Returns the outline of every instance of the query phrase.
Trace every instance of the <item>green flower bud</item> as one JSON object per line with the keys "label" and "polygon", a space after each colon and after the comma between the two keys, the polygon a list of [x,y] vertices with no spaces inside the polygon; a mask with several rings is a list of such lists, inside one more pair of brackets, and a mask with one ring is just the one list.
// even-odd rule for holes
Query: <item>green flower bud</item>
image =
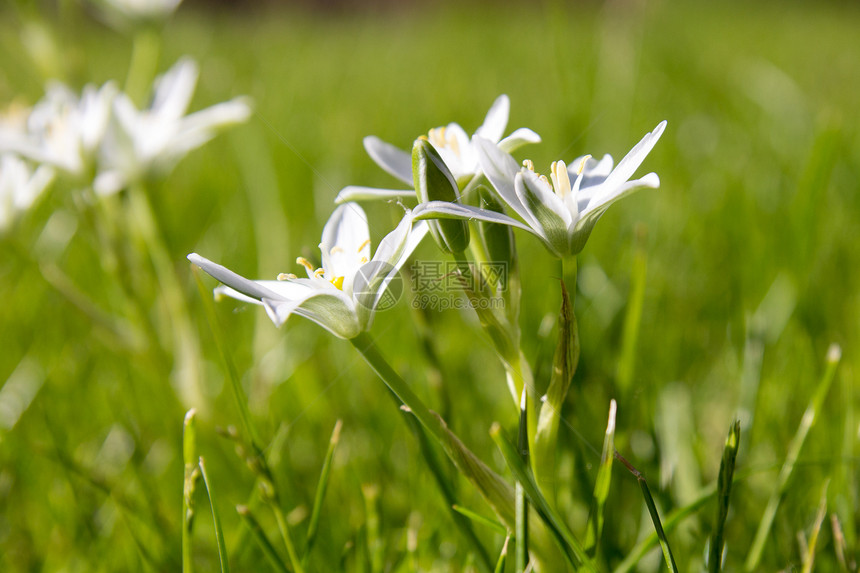
{"label": "green flower bud", "polygon": [[[419,202],[440,201],[459,203],[459,191],[453,176],[436,150],[428,140],[419,138],[414,144],[412,153],[413,179]],[[470,240],[468,222],[461,220],[446,219],[429,221],[429,227],[432,235],[437,244],[443,251],[451,253],[461,253],[468,247]]]}

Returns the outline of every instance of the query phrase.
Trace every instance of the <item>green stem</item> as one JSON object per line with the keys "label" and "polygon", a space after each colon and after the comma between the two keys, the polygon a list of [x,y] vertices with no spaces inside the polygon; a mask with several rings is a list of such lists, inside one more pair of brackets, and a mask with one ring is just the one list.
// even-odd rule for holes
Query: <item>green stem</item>
{"label": "green stem", "polygon": [[143,105],[149,87],[155,76],[161,49],[159,33],[154,29],[148,26],[139,30],[134,37],[130,64],[125,86],[125,92],[137,105]]}
{"label": "green stem", "polygon": [[420,422],[432,437],[439,443],[461,473],[475,485],[506,526],[513,529],[515,521],[512,487],[494,472],[465,446],[447,427],[444,421],[427,407],[405,382],[391,367],[379,351],[369,333],[363,332],[350,341],[380,378]]}
{"label": "green stem", "polygon": [[174,352],[174,372],[181,397],[186,404],[202,404],[200,390],[200,374],[199,369],[202,362],[199,346],[186,304],[186,298],[175,271],[171,257],[167,249],[145,190],[142,186],[133,186],[129,191],[130,218],[134,220],[149,253],[164,300],[165,307],[172,323]]}
{"label": "green stem", "polygon": [[278,527],[287,550],[290,563],[295,573],[304,573],[304,568],[292,541],[284,513],[276,499],[270,499],[269,503],[274,514]]}

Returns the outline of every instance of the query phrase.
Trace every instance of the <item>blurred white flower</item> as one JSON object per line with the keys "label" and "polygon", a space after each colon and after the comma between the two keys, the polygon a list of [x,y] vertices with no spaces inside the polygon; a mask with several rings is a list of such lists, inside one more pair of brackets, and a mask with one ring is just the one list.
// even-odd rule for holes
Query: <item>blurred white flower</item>
{"label": "blurred white flower", "polygon": [[377,308],[387,302],[388,289],[401,267],[427,232],[427,223],[421,222],[414,225],[411,215],[407,213],[396,228],[382,240],[374,256],[369,259],[371,246],[366,216],[362,208],[353,202],[337,206],[325,226],[320,244],[322,267],[316,269],[309,261],[300,257],[296,262],[305,268],[308,278],[299,278],[290,274],[281,275],[277,281],[249,280],[192,252],[187,258],[225,285],[217,288],[216,293],[264,306],[269,316],[278,327],[293,314],[303,316],[319,324],[340,338],[350,339],[369,329]]}
{"label": "blurred white flower", "polygon": [[94,0],[94,2],[108,12],[107,16],[112,19],[119,17],[129,21],[151,21],[163,20],[170,16],[176,9],[182,0]]}
{"label": "blurred white flower", "polygon": [[99,172],[94,183],[95,191],[101,194],[115,193],[150,175],[166,172],[189,152],[203,145],[215,136],[219,129],[246,121],[252,112],[248,98],[240,97],[185,116],[186,112],[192,98],[198,75],[197,65],[191,59],[183,58],[167,72],[156,80],[153,98],[149,107],[139,111],[128,96],[120,92],[113,101],[113,114],[100,155]]}
{"label": "blurred white flower", "polygon": [[99,88],[93,85],[87,85],[79,97],[66,86],[58,82],[53,82],[48,85],[45,95],[28,114],[25,121],[21,121],[19,112],[12,118],[0,123],[0,152],[12,152],[38,163],[51,165],[76,177],[84,176],[92,166],[95,154],[101,143],[109,120],[112,101],[117,91],[111,81]]}
{"label": "blurred white flower", "polygon": [[650,173],[637,180],[628,181],[653,148],[665,129],[665,120],[642,139],[619,163],[614,170],[612,156],[606,155],[599,161],[587,156],[576,159],[570,167],[559,161],[552,163],[551,178],[536,174],[530,161],[522,169],[511,156],[494,143],[476,136],[474,140],[479,152],[482,169],[501,198],[524,222],[518,221],[502,214],[469,206],[437,201],[421,204],[413,212],[416,219],[450,218],[459,219],[474,219],[516,226],[530,232],[540,238],[550,252],[557,257],[576,255],[582,250],[595,224],[612,203],[640,188],[659,188],[659,178],[656,173]]}
{"label": "blurred white flower", "polygon": [[[438,127],[430,130],[426,137],[442,158],[461,190],[481,172],[478,157],[477,149],[463,128],[458,123],[451,123],[446,126]],[[526,144],[540,142],[540,136],[529,128],[519,128],[507,137],[502,138],[509,119],[510,101],[508,96],[503,94],[496,99],[487,114],[483,123],[474,134],[497,144],[504,151],[511,152]],[[375,136],[368,136],[364,138],[364,147],[370,156],[381,168],[404,183],[413,187],[412,154],[383,141]],[[357,186],[348,186],[339,193],[336,199],[337,203],[367,199],[387,199],[399,197],[414,197],[415,193],[412,189],[406,190],[381,189]]]}
{"label": "blurred white flower", "polygon": [[36,200],[53,180],[54,172],[52,168],[45,165],[38,167],[33,172],[25,161],[11,154],[3,154],[0,158],[0,233],[8,228],[18,213],[30,208]]}

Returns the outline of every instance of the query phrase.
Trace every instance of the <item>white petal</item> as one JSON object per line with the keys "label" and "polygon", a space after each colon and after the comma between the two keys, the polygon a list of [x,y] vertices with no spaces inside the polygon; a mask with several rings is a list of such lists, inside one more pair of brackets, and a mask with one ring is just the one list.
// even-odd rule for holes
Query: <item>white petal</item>
{"label": "white petal", "polygon": [[280,299],[263,299],[263,303],[269,316],[277,326],[281,326],[288,319],[291,314],[297,314],[315,322],[339,338],[352,339],[361,332],[353,301],[338,289],[327,290],[307,291],[302,298],[287,301]]}
{"label": "white petal", "polygon": [[494,102],[488,112],[482,125],[477,130],[474,134],[496,143],[501,139],[508,122],[510,106],[510,101],[507,95],[501,94]]}
{"label": "white petal", "polygon": [[369,156],[384,170],[396,178],[413,187],[412,164],[411,154],[383,141],[375,136],[366,136],[363,141],[364,146]]}
{"label": "white petal", "polygon": [[281,298],[278,294],[254,281],[247,279],[236,273],[195,253],[187,255],[188,260],[202,269],[208,274],[214,278],[242,294],[246,296],[257,300],[261,300],[265,298],[277,300]]}
{"label": "white petal", "polygon": [[344,277],[343,289],[350,293],[352,280],[362,263],[370,259],[369,229],[366,214],[358,204],[350,202],[338,206],[328,220],[324,228],[320,245],[326,280],[332,280],[338,277]]}
{"label": "white petal", "polygon": [[539,231],[527,225],[502,213],[481,209],[477,207],[440,201],[433,201],[420,204],[412,211],[414,220],[448,219],[476,220],[502,224],[518,228],[539,236]]}
{"label": "white petal", "polygon": [[510,153],[526,144],[541,143],[541,138],[537,133],[527,128],[519,128],[499,142],[498,145],[501,150],[505,152]]}
{"label": "white petal", "polygon": [[163,120],[169,119],[176,120],[184,115],[191,101],[198,77],[198,68],[195,62],[189,58],[182,58],[169,70],[156,81],[155,93],[150,109]]}
{"label": "white petal", "polygon": [[665,129],[667,122],[663,121],[650,133],[645,135],[624,158],[620,161],[618,165],[609,175],[603,183],[606,187],[611,187],[620,185],[628,180],[635,172],[656,144]]}
{"label": "white petal", "polygon": [[484,173],[499,195],[507,205],[530,225],[538,225],[536,221],[529,210],[521,202],[514,187],[514,180],[520,169],[518,164],[510,155],[499,149],[497,145],[485,139],[478,137],[473,137],[473,144],[477,148],[481,167]]}
{"label": "white petal", "polygon": [[414,189],[402,190],[396,190],[357,186],[347,186],[340,191],[335,199],[335,204],[340,204],[351,201],[372,200],[414,199],[416,195]]}

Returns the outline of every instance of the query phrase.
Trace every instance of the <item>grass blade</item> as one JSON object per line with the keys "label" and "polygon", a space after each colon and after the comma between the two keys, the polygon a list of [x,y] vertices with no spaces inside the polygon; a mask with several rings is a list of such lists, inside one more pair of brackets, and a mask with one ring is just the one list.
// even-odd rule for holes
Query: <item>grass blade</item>
{"label": "grass blade", "polygon": [[585,544],[586,550],[596,550],[600,540],[604,520],[603,511],[608,496],[611,480],[612,462],[614,458],[614,440],[617,405],[615,399],[611,400],[600,465],[595,483],[592,513],[588,520]]}
{"label": "grass blade", "polygon": [[241,518],[246,524],[252,535],[257,541],[260,547],[274,569],[280,573],[288,573],[288,570],[275,549],[266,536],[264,532],[249,508],[243,505],[238,505],[236,509]]}
{"label": "grass blade", "polygon": [[[664,521],[664,532],[669,532],[673,531],[675,527],[685,519],[695,513],[706,504],[716,495],[716,487],[712,485],[698,498],[691,503],[687,505],[672,511]],[[628,554],[626,558],[615,568],[614,573],[627,573],[635,568],[639,561],[653,548],[657,546],[660,541],[656,531],[635,546]]]}
{"label": "grass blade", "polygon": [[199,459],[199,466],[208,495],[212,512],[218,550],[222,573],[229,573],[229,563],[219,515],[214,497],[212,493],[211,483],[205,468],[205,464],[204,460],[201,456]]}
{"label": "grass blade", "polygon": [[835,374],[836,368],[841,358],[841,348],[834,343],[828,350],[826,368],[818,384],[814,395],[803,415],[801,422],[789,446],[787,456],[778,476],[776,489],[772,493],[761,519],[749,554],[745,564],[745,571],[750,572],[757,570],[763,551],[764,547],[778,508],[806,438],[817,417]]}
{"label": "grass blade", "polygon": [[822,525],[827,511],[827,496],[829,480],[827,480],[823,488],[818,511],[813,525],[812,532],[810,537],[806,554],[804,558],[802,573],[811,573],[813,567],[817,543]]}
{"label": "grass blade", "polygon": [[507,561],[508,547],[511,538],[509,534],[505,539],[504,544],[495,568],[493,573],[504,573]]}
{"label": "grass blade", "polygon": [[459,505],[454,504],[451,508],[455,511],[471,520],[484,525],[492,529],[496,533],[503,535],[507,535],[507,530],[503,525],[496,521]]}
{"label": "grass blade", "polygon": [[622,346],[617,369],[617,382],[620,393],[626,395],[632,384],[635,368],[636,351],[644,302],[648,258],[646,249],[647,229],[643,223],[635,228],[635,240],[633,264],[630,279],[630,292],[623,324],[622,335]]}
{"label": "grass blade", "polygon": [[594,570],[593,564],[586,554],[580,542],[575,538],[559,515],[553,510],[540,492],[529,470],[513,445],[506,436],[498,423],[494,423],[491,428],[490,433],[504,457],[515,478],[522,486],[525,493],[541,518],[546,524],[571,566],[575,568],[581,567],[587,570]]}
{"label": "grass blade", "polygon": [[724,451],[719,473],[717,490],[718,504],[714,532],[711,541],[709,560],[709,572],[718,573],[721,569],[721,563],[724,540],[724,530],[729,508],[729,503],[735,464],[738,452],[740,436],[740,421],[736,420],[730,428],[725,444]]}
{"label": "grass blade", "polygon": [[306,542],[305,553],[302,559],[303,565],[307,563],[308,556],[315,542],[323,502],[328,485],[331,465],[334,453],[340,438],[342,424],[342,420],[337,420],[332,433],[317,488],[306,536]]}
{"label": "grass blade", "polygon": [[615,456],[637,479],[641,488],[646,505],[648,509],[668,567],[673,573],[677,573],[678,571],[670,546],[661,522],[660,517],[644,476],[616,451]]}
{"label": "grass blade", "polygon": [[[516,482],[515,487],[515,534],[516,538],[515,571],[521,573],[525,570],[528,564],[528,503],[521,482]],[[528,431],[527,390],[524,386],[521,395],[518,440],[518,450],[524,464],[528,467]]]}
{"label": "grass blade", "polygon": [[197,482],[200,476],[200,471],[197,460],[196,447],[196,432],[195,415],[196,411],[192,408],[187,413],[184,420],[183,437],[184,478],[182,520],[182,573],[189,573],[193,572],[192,533],[194,513],[194,495]]}
{"label": "grass blade", "polygon": [[263,448],[257,432],[253,425],[247,397],[242,387],[239,375],[231,356],[227,350],[227,346],[223,338],[223,331],[218,320],[215,310],[213,297],[211,293],[203,283],[200,268],[192,264],[191,269],[203,302],[204,311],[215,341],[217,349],[227,370],[229,383],[238,409],[242,426],[249,438],[258,455],[262,455]]}

